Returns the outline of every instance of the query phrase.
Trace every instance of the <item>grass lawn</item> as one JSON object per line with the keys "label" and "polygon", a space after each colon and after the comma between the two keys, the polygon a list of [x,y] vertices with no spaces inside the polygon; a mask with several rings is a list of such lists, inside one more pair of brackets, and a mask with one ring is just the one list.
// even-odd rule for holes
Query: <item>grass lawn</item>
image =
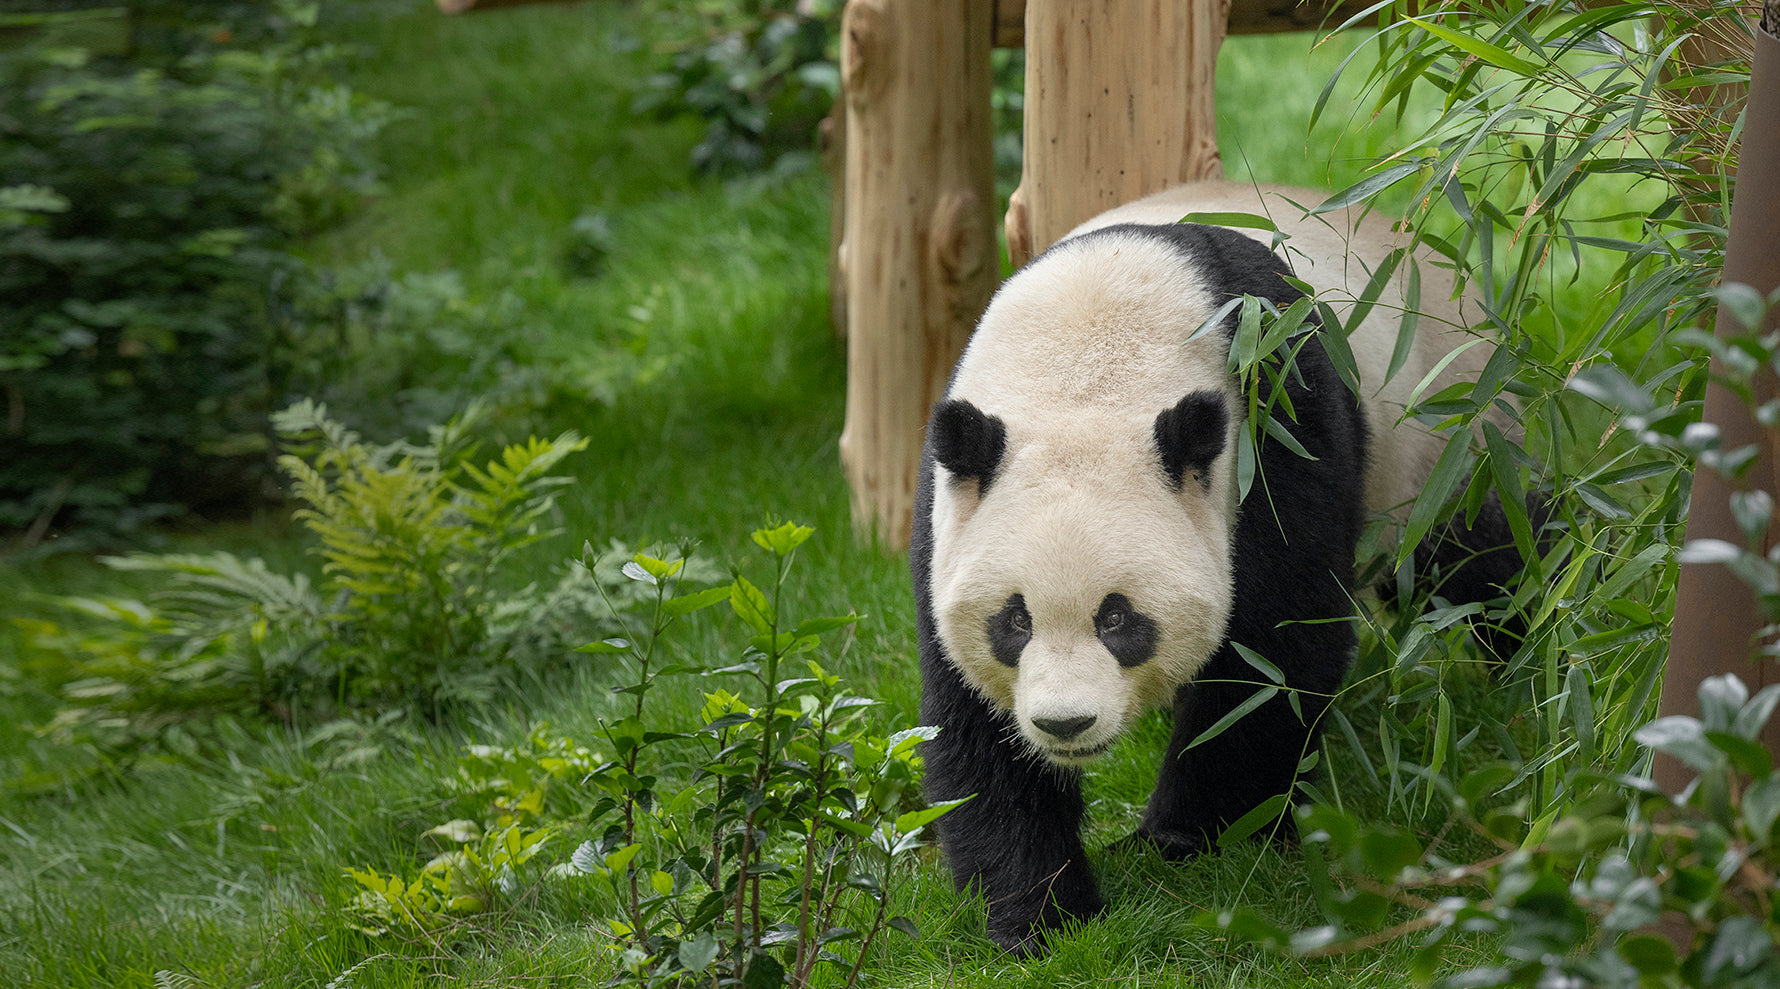
{"label": "grass lawn", "polygon": [[[628,86],[647,69],[648,26],[629,5],[587,2],[519,8],[450,20],[419,4],[387,18],[354,20],[347,30],[377,52],[356,69],[353,86],[411,111],[384,139],[389,189],[350,223],[310,245],[316,260],[344,264],[381,254],[399,271],[457,270],[472,298],[510,292],[522,300],[534,359],[557,369],[555,388],[530,420],[501,428],[582,432],[593,445],[567,463],[577,482],[561,498],[560,537],[528,550],[513,580],[550,583],[582,541],[698,539],[713,560],[759,569],[747,532],[770,519],[796,519],[819,533],[801,553],[788,609],[803,615],[858,612],[867,618],[824,663],[883,705],[885,728],[914,725],[918,687],[906,562],[853,539],[837,452],[845,387],[843,355],[826,324],[827,188],[818,173],[726,184],[692,179],[686,163],[698,123],[634,119]],[[450,784],[462,744],[513,744],[539,723],[585,738],[612,708],[609,672],[583,659],[486,708],[434,726],[400,725],[329,738],[257,727],[236,731],[229,756],[149,765],[126,778],[0,804],[0,982],[20,987],[595,985],[614,965],[584,896],[543,887],[513,910],[433,939],[372,938],[345,923],[349,865],[400,871],[425,860],[419,834],[459,812]],[[1286,960],[1189,924],[1198,912],[1246,904],[1293,928],[1320,923],[1295,853],[1252,844],[1178,868],[1144,857],[1107,855],[1097,863],[1113,907],[1106,917],[1065,936],[1046,960],[1016,964],[982,938],[982,905],[957,897],[934,850],[902,877],[897,901],[926,934],[919,942],[893,934],[863,980],[879,986],[990,985],[1401,986],[1408,949],[1387,947],[1325,963]],[[1229,175],[1336,188],[1354,180],[1382,134],[1339,134],[1342,113],[1306,137],[1308,110],[1344,51],[1332,44],[1306,54],[1310,35],[1231,39],[1219,70],[1220,138]],[[1166,726],[1155,717],[1091,776],[1091,848],[1128,832],[1146,795]],[[5,613],[30,613],[30,592],[141,593],[147,589],[83,560],[51,560],[0,572]],[[17,726],[43,720],[54,704],[21,683],[0,682],[0,766],[54,768],[65,757]],[[303,562],[301,535],[272,517],[179,541],[264,555],[281,566]],[[599,277],[574,277],[563,264],[573,220],[589,208],[611,217],[616,245]],[[742,648],[736,623],[700,618],[680,641],[687,655],[711,663]],[[695,704],[692,686],[670,688],[663,704]],[[1339,784],[1370,800],[1356,779]]]}

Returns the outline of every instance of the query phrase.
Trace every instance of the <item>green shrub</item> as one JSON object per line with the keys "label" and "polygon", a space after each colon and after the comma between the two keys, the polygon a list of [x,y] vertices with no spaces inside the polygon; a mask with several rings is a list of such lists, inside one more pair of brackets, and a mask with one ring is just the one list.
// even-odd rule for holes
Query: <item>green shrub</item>
{"label": "green shrub", "polygon": [[254,50],[209,43],[176,60],[150,50],[137,62],[42,46],[0,52],[0,308],[7,316],[0,342],[0,388],[6,411],[0,433],[0,531],[20,530],[27,549],[60,532],[85,532],[76,545],[132,530],[146,520],[191,508],[203,512],[228,508],[259,492],[277,360],[265,311],[275,285],[303,274],[285,249],[291,237],[333,220],[374,188],[376,176],[363,144],[389,117],[388,109],[321,80],[324,68],[340,55],[305,36],[315,8],[278,4],[286,31]]}
{"label": "green shrub", "polygon": [[[598,739],[579,744],[540,728],[515,748],[471,746],[460,759],[460,789],[484,802],[484,817],[449,821],[424,833],[446,847],[409,879],[368,869],[348,869],[359,890],[349,909],[361,931],[431,936],[472,923],[503,924],[528,890],[519,867],[560,834],[592,833],[529,880],[591,889],[598,924],[612,937],[613,982],[649,986],[732,982],[752,986],[809,985],[819,964],[830,964],[846,986],[854,985],[876,939],[891,927],[916,936],[911,920],[890,914],[892,870],[919,844],[923,828],[956,803],[923,808],[917,793],[917,744],[936,730],[918,727],[882,737],[872,734],[861,716],[876,701],[850,693],[814,659],[795,659],[819,648],[823,636],[854,623],[856,615],[793,620],[780,612],[793,555],[812,530],[788,523],[752,534],[774,559],[773,579],[762,588],[738,573],[728,585],[687,591],[685,559],[636,554],[618,571],[644,594],[642,609],[612,615],[633,627],[581,650],[622,660],[617,717],[602,724]],[[737,662],[669,664],[664,635],[686,615],[725,602],[741,621],[750,643]],[[703,705],[694,716],[660,708],[662,677],[735,677],[740,691],[701,688]]]}
{"label": "green shrub", "polygon": [[591,629],[601,628],[610,596],[584,569],[570,571],[547,593],[533,586],[503,594],[502,565],[514,552],[552,534],[553,490],[568,480],[550,473],[562,459],[587,445],[574,434],[513,445],[480,468],[470,460],[475,410],[433,429],[426,445],[368,443],[305,401],[273,417],[280,433],[296,452],[279,459],[302,506],[296,514],[323,561],[320,582],[226,553],[112,557],[104,561],[115,569],[157,575],[162,587],[148,600],[58,599],[62,607],[87,621],[21,620],[31,646],[57,674],[67,705],[44,730],[60,743],[89,747],[114,760],[155,752],[182,752],[198,742],[214,715],[272,716],[308,724],[342,711],[408,706],[432,717],[447,703],[488,699],[525,662],[562,656]]}
{"label": "green shrub", "polygon": [[[1361,789],[1378,786],[1401,824],[1439,820],[1442,794],[1481,762],[1502,757],[1516,767],[1507,788],[1526,797],[1532,822],[1556,820],[1587,772],[1633,773],[1646,756],[1631,734],[1654,713],[1694,452],[1681,438],[1700,413],[1706,363],[1690,328],[1713,305],[1724,232],[1718,212],[1724,151],[1721,135],[1671,125],[1686,116],[1686,81],[1664,86],[1680,36],[1697,23],[1677,5],[1661,5],[1669,18],[1646,23],[1647,6],[1493,3],[1421,7],[1377,32],[1365,86],[1370,111],[1406,113],[1402,145],[1370,175],[1317,209],[1368,204],[1400,184],[1414,205],[1404,247],[1419,239],[1481,299],[1479,332],[1497,345],[1478,381],[1420,395],[1405,412],[1450,439],[1410,517],[1412,531],[1473,518],[1490,495],[1499,496],[1528,572],[1491,607],[1468,611],[1416,596],[1401,567],[1415,540],[1386,547],[1376,570],[1396,608],[1373,615],[1343,702],[1335,707],[1336,733],[1362,770]],[[1494,625],[1518,643],[1488,690],[1452,660],[1476,657],[1464,644],[1471,623]],[[1400,325],[1415,332],[1417,270],[1403,271],[1412,292]],[[1421,115],[1407,115],[1407,93],[1426,90]],[[1619,426],[1617,412],[1634,406],[1641,416],[1635,429]],[[1360,743],[1375,721],[1380,747]]]}
{"label": "green shrub", "polygon": [[[1772,516],[1772,493],[1743,491],[1735,504],[1750,545],[1690,544],[1678,551],[1694,469],[1744,471],[1753,451],[1720,449],[1716,428],[1699,421],[1707,364],[1747,398],[1756,369],[1780,367],[1780,334],[1718,342],[1692,325],[1723,305],[1756,327],[1769,303],[1743,287],[1713,285],[1722,263],[1729,116],[1718,118],[1690,102],[1693,86],[1747,77],[1747,65],[1686,66],[1674,58],[1683,37],[1714,17],[1721,31],[1748,27],[1730,6],[1488,3],[1393,9],[1401,19],[1379,31],[1368,87],[1375,112],[1403,111],[1416,89],[1436,91],[1442,105],[1373,175],[1332,197],[1323,209],[1370,202],[1398,183],[1411,188],[1416,233],[1475,289],[1497,350],[1479,380],[1422,397],[1405,412],[1453,437],[1410,517],[1435,524],[1472,515],[1491,492],[1499,495],[1528,568],[1520,586],[1483,611],[1419,599],[1399,580],[1396,612],[1375,615],[1353,680],[1335,709],[1337,753],[1359,770],[1304,788],[1310,802],[1297,814],[1312,885],[1327,924],[1293,933],[1246,909],[1202,917],[1202,923],[1306,956],[1323,957],[1415,936],[1414,982],[1442,986],[1761,986],[1780,978],[1772,827],[1780,788],[1758,734],[1780,697],[1775,687],[1752,696],[1732,677],[1699,685],[1702,718],[1655,719],[1679,562],[1729,563],[1770,610],[1780,601],[1780,557],[1755,551]],[[1467,620],[1525,625],[1519,647],[1486,683],[1461,668]],[[1653,749],[1674,755],[1702,774],[1698,785],[1668,796],[1646,779]],[[1355,794],[1382,789],[1388,814],[1363,813]],[[1362,743],[1358,718],[1377,719],[1377,745]],[[1377,572],[1386,575],[1414,549],[1410,539]],[[1757,416],[1772,429],[1777,411],[1763,406]],[[1497,428],[1485,411],[1525,429]]]}
{"label": "green shrub", "polygon": [[758,170],[781,163],[794,167],[809,162],[816,143],[816,126],[840,92],[837,59],[839,5],[830,1],[748,0],[742,3],[706,3],[662,6],[660,15],[672,20],[674,32],[684,37],[666,56],[664,69],[642,80],[634,103],[637,111],[669,116],[690,112],[706,121],[706,134],[690,155],[696,171],[721,175]]}
{"label": "green shrub", "polygon": [[535,426],[535,411],[564,401],[609,402],[642,361],[618,347],[582,346],[572,360],[539,352],[539,341],[549,337],[532,306],[512,290],[496,289],[485,295],[471,291],[457,272],[397,272],[384,257],[375,257],[358,264],[311,270],[288,279],[276,296],[271,318],[271,351],[279,356],[270,369],[274,394],[312,399],[347,414],[366,435],[383,438],[417,434],[474,401],[487,409],[487,423],[500,436],[523,436]]}

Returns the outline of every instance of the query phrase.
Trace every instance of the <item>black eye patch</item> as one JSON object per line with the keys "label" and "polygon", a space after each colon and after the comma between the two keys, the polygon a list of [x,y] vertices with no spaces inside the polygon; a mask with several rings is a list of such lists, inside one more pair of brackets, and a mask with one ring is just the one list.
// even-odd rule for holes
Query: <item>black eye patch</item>
{"label": "black eye patch", "polygon": [[1144,664],[1153,657],[1158,639],[1158,627],[1152,619],[1135,609],[1123,594],[1113,592],[1104,598],[1094,620],[1096,632],[1102,643],[1122,667],[1134,667]]}
{"label": "black eye patch", "polygon": [[996,660],[1010,667],[1017,666],[1019,658],[1032,636],[1031,616],[1027,610],[1022,595],[1016,593],[1009,597],[1002,609],[989,619],[987,632],[992,654]]}

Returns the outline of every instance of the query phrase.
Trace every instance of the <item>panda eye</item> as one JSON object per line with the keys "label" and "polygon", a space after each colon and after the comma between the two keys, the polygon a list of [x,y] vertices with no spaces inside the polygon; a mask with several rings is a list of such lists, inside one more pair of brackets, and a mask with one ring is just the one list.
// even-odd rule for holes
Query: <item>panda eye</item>
{"label": "panda eye", "polygon": [[1159,630],[1154,620],[1135,608],[1130,600],[1120,593],[1107,594],[1094,618],[1096,631],[1101,641],[1122,667],[1136,667],[1146,662],[1153,656],[1159,637]]}
{"label": "panda eye", "polygon": [[1021,605],[1009,611],[1008,618],[1009,625],[1016,631],[1023,633],[1030,633],[1032,629],[1030,613]]}
{"label": "panda eye", "polygon": [[1022,595],[1016,593],[1010,596],[999,611],[989,619],[986,631],[991,653],[998,662],[1010,667],[1017,666],[1021,654],[1032,637],[1032,623]]}

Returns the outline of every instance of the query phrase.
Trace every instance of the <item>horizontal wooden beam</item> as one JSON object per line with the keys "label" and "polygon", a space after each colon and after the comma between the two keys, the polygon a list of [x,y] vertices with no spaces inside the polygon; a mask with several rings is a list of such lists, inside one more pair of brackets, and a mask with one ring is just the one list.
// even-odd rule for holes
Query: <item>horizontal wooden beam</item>
{"label": "horizontal wooden beam", "polygon": [[[1336,27],[1371,5],[1363,0],[1343,2],[1300,2],[1296,0],[1230,0],[1226,34],[1257,34],[1305,31]],[[1024,23],[1026,0],[994,0],[994,44],[1001,48],[1023,48],[1025,41]],[[1215,0],[1181,0],[1181,2],[1215,2]],[[1366,23],[1377,23],[1376,15],[1367,19]]]}
{"label": "horizontal wooden beam", "polygon": [[[1251,34],[1302,31],[1337,26],[1370,5],[1363,0],[1345,2],[1285,0],[1229,0],[1227,34]],[[1023,48],[1025,39],[1024,23],[1026,0],[993,0],[993,44],[1000,48]],[[439,9],[446,14],[458,14],[503,7],[539,3],[560,3],[566,0],[435,0]],[[1213,0],[1180,0],[1184,2],[1217,2]],[[1376,23],[1376,15],[1366,23]]]}

